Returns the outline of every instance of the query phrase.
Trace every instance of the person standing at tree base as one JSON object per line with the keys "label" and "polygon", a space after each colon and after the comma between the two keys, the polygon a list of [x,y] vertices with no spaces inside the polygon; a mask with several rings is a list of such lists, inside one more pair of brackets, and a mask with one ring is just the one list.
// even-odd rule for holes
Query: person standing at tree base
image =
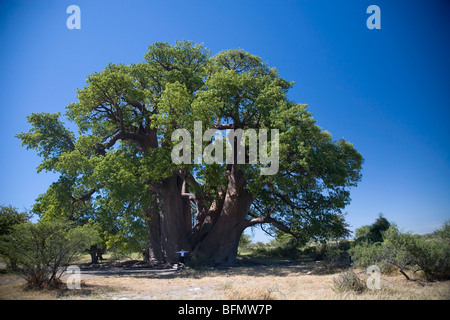
{"label": "person standing at tree base", "polygon": [[182,248],[181,250],[176,252],[176,253],[180,253],[180,258],[179,263],[184,264],[185,264],[185,254],[189,252],[190,251],[184,251]]}

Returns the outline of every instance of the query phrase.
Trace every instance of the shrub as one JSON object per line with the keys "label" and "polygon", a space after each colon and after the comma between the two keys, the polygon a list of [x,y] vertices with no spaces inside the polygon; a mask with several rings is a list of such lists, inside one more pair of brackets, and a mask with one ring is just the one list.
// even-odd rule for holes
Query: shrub
{"label": "shrub", "polygon": [[363,282],[353,270],[349,270],[339,274],[337,277],[333,278],[333,290],[337,293],[345,293],[349,291],[357,293],[363,293],[367,288],[366,284]]}
{"label": "shrub", "polygon": [[358,268],[365,269],[372,265],[377,265],[383,273],[388,273],[393,270],[392,265],[386,260],[382,258],[383,246],[379,243],[373,243],[365,242],[359,244],[355,246],[349,250],[350,255],[353,262],[353,266]]}
{"label": "shrub", "polygon": [[42,288],[56,286],[60,283],[59,279],[64,271],[63,266],[73,263],[78,256],[87,248],[92,244],[98,241],[98,236],[91,226],[75,227],[71,223],[62,220],[52,221],[45,220],[34,224],[30,222],[25,223],[14,226],[14,227],[8,238],[0,242],[0,246],[4,255],[9,259],[15,261],[17,265],[17,269],[25,279],[29,288]]}
{"label": "shrub", "polygon": [[411,236],[405,244],[405,249],[409,255],[409,260],[421,270],[424,272],[427,279],[440,279],[438,280],[450,279],[450,243],[447,241],[442,241],[439,239],[430,239],[428,240],[423,237],[417,236]]}
{"label": "shrub", "polygon": [[382,272],[391,271],[393,266],[397,267],[402,274],[409,280],[409,277],[405,271],[408,267],[423,271],[427,279],[450,279],[450,228],[448,222],[431,236],[422,236],[405,233],[400,232],[395,225],[390,226],[383,234],[383,243],[360,243],[350,250],[354,262],[354,266],[364,268],[370,265],[375,264],[379,266]]}
{"label": "shrub", "polygon": [[[441,228],[437,230],[431,235],[430,240],[423,236],[421,242],[416,243],[417,246],[422,255],[415,255],[419,257],[414,262],[421,267],[424,272],[432,275],[438,279],[450,279],[450,220],[447,220]],[[414,248],[409,249],[414,253]]]}

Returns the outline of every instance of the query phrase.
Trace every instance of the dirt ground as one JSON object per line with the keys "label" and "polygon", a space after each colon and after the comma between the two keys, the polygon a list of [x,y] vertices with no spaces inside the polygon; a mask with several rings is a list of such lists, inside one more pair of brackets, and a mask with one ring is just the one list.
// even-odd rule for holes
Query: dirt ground
{"label": "dirt ground", "polygon": [[[102,270],[83,270],[81,274],[81,289],[70,289],[65,288],[42,291],[24,290],[24,280],[17,275],[6,273],[0,274],[0,299],[12,300],[19,299],[35,300],[74,299],[128,300],[132,299],[151,300],[213,300],[217,299],[256,300],[363,299],[381,299],[386,300],[409,299],[429,299],[450,300],[450,281],[440,282],[423,282],[407,281],[402,275],[382,275],[381,290],[367,290],[359,294],[351,292],[337,293],[333,290],[333,279],[339,275],[339,270],[330,271],[320,262],[309,261],[307,262],[285,262],[273,264],[252,264],[229,268],[195,270],[191,269],[141,270],[108,269]],[[61,279],[66,282],[68,275],[63,275]]]}

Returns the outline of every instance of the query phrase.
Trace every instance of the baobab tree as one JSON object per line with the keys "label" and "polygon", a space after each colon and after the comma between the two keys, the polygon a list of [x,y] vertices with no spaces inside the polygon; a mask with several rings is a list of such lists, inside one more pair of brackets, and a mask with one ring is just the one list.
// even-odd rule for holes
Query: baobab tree
{"label": "baobab tree", "polygon": [[[71,132],[60,119],[60,114],[36,113],[27,117],[33,128],[17,135],[28,148],[35,149],[43,159],[38,169],[58,172],[61,176],[37,201],[34,210],[45,216],[65,215],[72,219],[122,219],[127,217],[130,224],[141,222],[146,225],[148,258],[155,261],[178,262],[178,251],[183,248],[205,263],[230,264],[235,262],[239,239],[245,229],[258,224],[265,224],[304,240],[345,236],[349,232],[341,211],[350,202],[350,188],[355,187],[361,178],[362,155],[345,139],[333,140],[331,134],[318,126],[306,106],[289,100],[287,94],[293,84],[280,77],[276,69],[268,66],[262,59],[243,50],[231,49],[213,55],[202,45],[183,40],[174,44],[156,43],[149,46],[143,62],[129,65],[110,64],[102,71],[88,75],[85,87],[77,91],[77,102],[67,105],[65,116],[79,127],[79,133]],[[202,129],[229,130],[278,130],[278,172],[270,175],[260,174],[268,163],[260,161],[206,163],[195,159],[190,163],[172,162],[172,150],[179,141],[172,138],[176,129],[194,130],[194,123],[201,121]],[[244,146],[245,159],[249,159],[248,141]],[[204,147],[212,143],[212,139],[202,142]]]}

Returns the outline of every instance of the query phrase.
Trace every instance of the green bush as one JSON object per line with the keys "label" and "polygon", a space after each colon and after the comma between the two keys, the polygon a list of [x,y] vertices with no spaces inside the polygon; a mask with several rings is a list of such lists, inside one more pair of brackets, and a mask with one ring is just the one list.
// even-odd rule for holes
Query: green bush
{"label": "green bush", "polygon": [[372,265],[377,265],[383,273],[388,273],[393,270],[392,265],[386,260],[382,258],[383,246],[379,243],[373,243],[365,242],[356,245],[349,250],[350,255],[353,262],[353,266],[358,268],[365,269]]}
{"label": "green bush", "polygon": [[247,250],[253,255],[266,258],[277,258],[294,259],[298,259],[302,255],[302,251],[300,246],[295,243],[295,241],[291,241],[285,240],[281,241],[277,239],[265,244],[260,242],[247,246]]}
{"label": "green bush", "polygon": [[450,279],[450,229],[448,221],[442,228],[438,230],[430,236],[422,236],[405,233],[399,231],[396,225],[390,226],[387,230],[383,232],[383,243],[374,243],[366,242],[358,244],[349,251],[356,267],[366,268],[370,265],[375,264],[379,266],[382,272],[392,270],[393,266],[397,267],[408,280],[409,277],[404,270],[412,268],[415,272],[421,270],[425,275],[427,279]]}
{"label": "green bush", "polygon": [[30,222],[15,225],[11,233],[0,241],[0,246],[2,255],[16,263],[16,270],[20,272],[27,282],[29,288],[42,288],[56,286],[60,283],[59,279],[64,271],[62,267],[73,263],[84,251],[87,248],[98,241],[98,236],[94,229],[89,224],[82,227],[73,227],[73,224],[63,220],[45,220],[34,224]]}
{"label": "green bush", "polygon": [[412,264],[416,265],[419,269],[423,271],[428,279],[437,279],[441,280],[446,279],[450,279],[450,242],[447,240],[443,240],[438,238],[432,239],[427,239],[423,237],[411,235],[405,245],[405,250],[409,256],[408,258]]}

